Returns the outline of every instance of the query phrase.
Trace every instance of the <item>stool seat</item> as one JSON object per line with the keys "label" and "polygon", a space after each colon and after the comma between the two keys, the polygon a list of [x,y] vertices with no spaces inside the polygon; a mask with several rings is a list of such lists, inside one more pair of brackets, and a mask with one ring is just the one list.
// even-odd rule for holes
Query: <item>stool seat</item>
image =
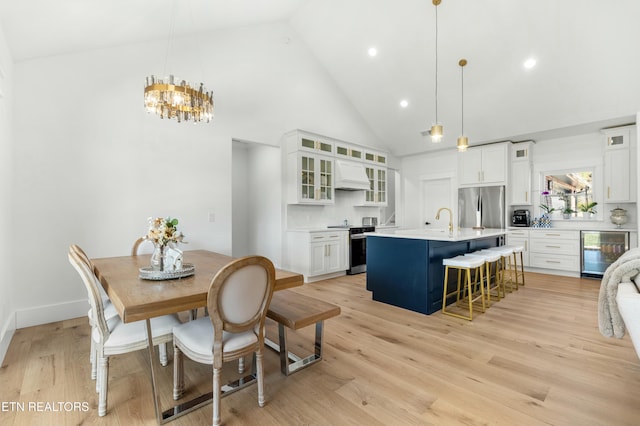
{"label": "stool seat", "polygon": [[465,254],[465,256],[478,257],[482,257],[487,262],[494,262],[499,260],[501,256],[498,252],[494,251],[486,250],[482,250],[474,252]]}
{"label": "stool seat", "polygon": [[503,256],[510,256],[514,252],[512,248],[508,246],[499,246],[497,247],[493,247],[485,249],[485,250],[492,251],[499,253]]}
{"label": "stool seat", "polygon": [[501,246],[503,247],[512,249],[514,253],[521,253],[524,251],[524,247],[523,246],[509,245],[504,245],[506,246]]}
{"label": "stool seat", "polygon": [[482,266],[484,263],[484,259],[477,257],[467,256],[461,255],[453,258],[443,259],[443,266],[449,266],[465,268],[476,268]]}

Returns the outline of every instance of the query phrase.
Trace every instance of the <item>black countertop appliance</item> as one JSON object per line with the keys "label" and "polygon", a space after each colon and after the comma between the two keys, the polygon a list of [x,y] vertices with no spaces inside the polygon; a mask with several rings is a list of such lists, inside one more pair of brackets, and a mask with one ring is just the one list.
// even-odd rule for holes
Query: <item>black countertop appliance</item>
{"label": "black countertop appliance", "polygon": [[512,226],[521,227],[530,227],[530,214],[528,210],[514,210],[512,216]]}

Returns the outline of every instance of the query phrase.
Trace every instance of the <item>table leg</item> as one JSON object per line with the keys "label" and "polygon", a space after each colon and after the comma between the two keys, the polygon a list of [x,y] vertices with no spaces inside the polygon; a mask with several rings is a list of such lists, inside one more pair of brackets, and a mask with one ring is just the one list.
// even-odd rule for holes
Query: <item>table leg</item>
{"label": "table leg", "polygon": [[154,405],[157,422],[158,424],[162,424],[162,416],[160,408],[160,399],[157,391],[156,372],[157,366],[156,366],[152,333],[150,320],[148,317],[146,320],[146,329],[147,333],[148,349],[150,364],[150,370],[151,378],[152,390],[154,401]]}

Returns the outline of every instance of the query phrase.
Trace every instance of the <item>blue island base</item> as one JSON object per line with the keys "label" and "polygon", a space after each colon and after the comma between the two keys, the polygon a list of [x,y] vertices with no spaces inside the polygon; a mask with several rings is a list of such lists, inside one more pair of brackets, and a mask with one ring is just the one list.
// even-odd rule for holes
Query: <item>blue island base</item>
{"label": "blue island base", "polygon": [[[441,260],[448,258],[486,248],[499,246],[503,237],[498,236],[462,241],[439,241],[419,239],[386,237],[371,235],[367,237],[367,252],[366,256],[367,270],[366,284],[367,290],[371,291],[373,300],[389,304],[424,314],[430,314],[441,309],[444,284],[444,268]],[[457,274],[450,274],[448,287],[456,290]]]}

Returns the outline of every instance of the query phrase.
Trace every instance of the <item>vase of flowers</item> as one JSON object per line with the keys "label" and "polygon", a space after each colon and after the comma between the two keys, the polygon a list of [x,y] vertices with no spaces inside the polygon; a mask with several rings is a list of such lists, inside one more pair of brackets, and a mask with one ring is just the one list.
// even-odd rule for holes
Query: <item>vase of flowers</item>
{"label": "vase of flowers", "polygon": [[165,262],[166,249],[171,245],[183,242],[183,234],[177,230],[178,219],[169,217],[165,218],[148,218],[149,228],[145,238],[153,242],[155,247],[151,259],[151,266],[153,270],[164,271],[165,267]]}

